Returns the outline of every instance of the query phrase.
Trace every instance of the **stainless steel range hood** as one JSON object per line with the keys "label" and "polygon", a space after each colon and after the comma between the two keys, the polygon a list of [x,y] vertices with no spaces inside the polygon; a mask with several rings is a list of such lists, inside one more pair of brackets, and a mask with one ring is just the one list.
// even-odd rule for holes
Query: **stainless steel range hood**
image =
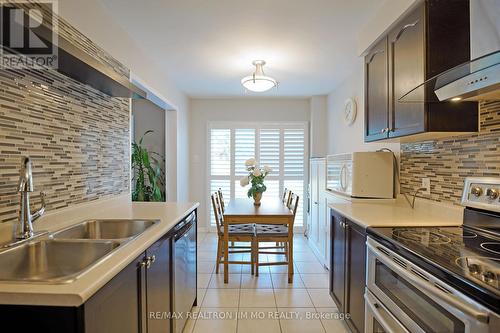
{"label": "stainless steel range hood", "polygon": [[420,102],[425,101],[429,102],[448,101],[466,101],[489,100],[500,100],[500,51],[497,51],[453,68],[426,81],[405,94],[399,98],[399,102]]}
{"label": "stainless steel range hood", "polygon": [[[400,102],[413,102],[466,101],[489,100],[500,100],[500,0],[470,0],[470,61],[448,70],[424,82],[402,96],[396,96]],[[462,47],[458,43],[457,48]]]}

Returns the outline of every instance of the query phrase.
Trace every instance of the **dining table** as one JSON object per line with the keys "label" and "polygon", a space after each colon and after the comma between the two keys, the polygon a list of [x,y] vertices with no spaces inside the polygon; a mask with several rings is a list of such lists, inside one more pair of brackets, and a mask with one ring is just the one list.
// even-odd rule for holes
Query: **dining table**
{"label": "dining table", "polygon": [[[254,205],[254,201],[250,199],[235,199],[230,201],[227,205],[223,214],[224,218],[224,236],[223,240],[224,252],[224,284],[229,282],[228,256],[229,238],[228,230],[230,225],[241,224],[247,224],[251,223],[260,224],[293,225],[294,215],[292,211],[277,197],[273,198],[262,198],[260,205]],[[288,255],[288,279],[290,283],[293,278],[293,228],[288,228],[289,238],[290,239]]]}

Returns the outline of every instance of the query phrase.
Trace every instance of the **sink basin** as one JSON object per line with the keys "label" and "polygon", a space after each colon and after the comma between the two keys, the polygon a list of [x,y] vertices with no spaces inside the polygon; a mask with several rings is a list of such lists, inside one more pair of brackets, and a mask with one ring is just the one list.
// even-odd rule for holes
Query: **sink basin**
{"label": "sink basin", "polygon": [[127,239],[138,235],[145,231],[148,228],[155,224],[155,221],[139,220],[93,220],[89,221],[86,221],[54,233],[52,236],[55,239],[85,239],[106,240]]}
{"label": "sink basin", "polygon": [[59,283],[66,283],[72,281],[102,259],[121,244],[116,241],[85,241],[63,240],[38,240],[0,252],[0,280],[5,281],[9,281]]}

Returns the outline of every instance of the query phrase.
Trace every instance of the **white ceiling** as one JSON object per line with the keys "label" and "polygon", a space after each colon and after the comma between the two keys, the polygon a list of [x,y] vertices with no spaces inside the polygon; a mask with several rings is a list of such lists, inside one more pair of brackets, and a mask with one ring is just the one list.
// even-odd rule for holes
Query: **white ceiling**
{"label": "white ceiling", "polygon": [[329,93],[351,73],[356,63],[356,52],[358,34],[364,24],[382,4],[385,0],[256,0],[252,1],[234,0],[101,0],[107,11],[141,48],[145,49],[160,71],[164,72],[183,92],[192,97],[213,97],[254,95],[244,91],[240,83],[242,77],[251,74],[254,68],[250,63],[255,59],[264,59],[268,63],[265,67],[266,74],[275,78],[280,82],[279,88],[264,94],[272,96],[309,96]]}

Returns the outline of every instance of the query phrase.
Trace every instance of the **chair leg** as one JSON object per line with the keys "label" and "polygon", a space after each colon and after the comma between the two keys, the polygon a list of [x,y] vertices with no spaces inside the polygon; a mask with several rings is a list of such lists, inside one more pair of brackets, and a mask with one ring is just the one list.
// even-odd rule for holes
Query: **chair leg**
{"label": "chair leg", "polygon": [[259,275],[259,244],[258,240],[255,240],[255,244],[254,246],[255,248],[254,253],[255,251],[254,257],[255,255],[255,276],[258,277]]}
{"label": "chair leg", "polygon": [[294,267],[293,258],[293,238],[291,241],[289,238],[288,243],[288,282],[291,283],[293,282]]}
{"label": "chair leg", "polygon": [[288,250],[288,243],[284,243],[285,257],[288,262],[289,257]]}
{"label": "chair leg", "polygon": [[251,275],[254,275],[255,273],[255,240],[252,240],[251,245]]}
{"label": "chair leg", "polygon": [[217,250],[216,267],[216,274],[220,273],[219,272],[219,268],[221,259],[221,247],[222,243],[219,237],[217,245]]}

